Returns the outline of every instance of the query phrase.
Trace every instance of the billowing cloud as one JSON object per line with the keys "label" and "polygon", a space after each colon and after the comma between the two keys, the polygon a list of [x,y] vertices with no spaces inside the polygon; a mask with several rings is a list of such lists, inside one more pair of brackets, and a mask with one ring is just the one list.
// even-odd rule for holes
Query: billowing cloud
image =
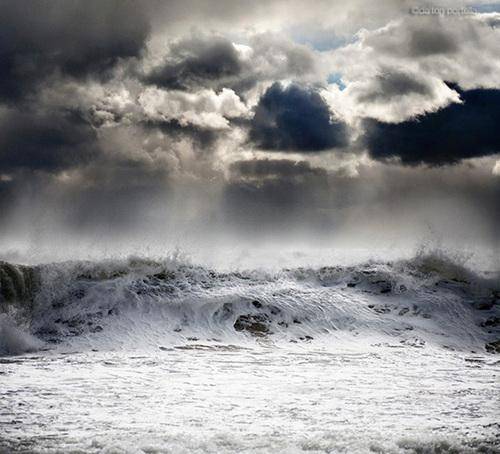
{"label": "billowing cloud", "polygon": [[250,139],[257,148],[268,150],[314,152],[344,146],[347,142],[345,125],[339,120],[335,118],[322,97],[314,90],[310,88],[303,88],[296,85],[283,86],[276,82],[262,96],[255,110],[255,114],[251,122]]}
{"label": "billowing cloud", "polygon": [[491,25],[491,18],[487,15],[477,15],[461,17],[447,16],[416,16],[407,14],[402,17],[389,23],[385,26],[374,30],[361,30],[357,35],[357,40],[353,43],[335,51],[332,55],[332,63],[340,68],[344,79],[349,82],[361,81],[378,75],[385,68],[403,69],[424,76],[430,76],[457,83],[465,89],[480,88],[493,88],[500,85],[500,64],[496,58],[500,29]]}
{"label": "billowing cloud", "polygon": [[228,129],[230,118],[245,117],[249,112],[248,108],[231,89],[224,89],[218,94],[211,90],[202,90],[198,92],[190,93],[175,91],[167,91],[148,88],[138,97],[138,104],[143,108],[145,116],[150,120],[169,122],[174,119],[182,126],[192,125],[208,129]]}
{"label": "billowing cloud", "polygon": [[399,23],[395,23],[372,33],[366,33],[364,36],[364,45],[389,55],[397,55],[406,59],[455,54],[459,51],[460,45],[455,38],[455,30],[446,26],[445,20],[439,16],[434,16],[423,18],[413,16]]}
{"label": "billowing cloud", "polygon": [[382,27],[370,30],[364,29],[359,31],[354,42],[328,53],[329,64],[341,79],[345,89],[340,90],[336,84],[328,86],[323,95],[349,123],[357,125],[361,118],[368,117],[384,122],[397,123],[413,119],[418,116],[436,111],[459,101],[458,92],[444,82],[452,82],[467,90],[500,87],[500,63],[496,56],[500,33],[500,28],[491,25],[491,16],[484,14],[465,16],[446,16],[434,15],[424,16],[405,14]]}
{"label": "billowing cloud", "polygon": [[227,38],[216,34],[195,34],[186,38],[175,40],[168,45],[166,55],[150,63],[152,67],[145,69],[144,82],[162,88],[172,90],[195,91],[208,88],[218,90],[228,87],[238,93],[244,93],[253,88],[260,82],[273,82],[278,80],[317,81],[324,77],[319,66],[319,56],[309,47],[272,33],[249,34],[245,44],[234,42]]}
{"label": "billowing cloud", "polygon": [[226,86],[242,72],[242,65],[236,48],[231,41],[219,36],[207,38],[193,37],[173,43],[170,47],[168,56],[162,64],[154,68],[145,78],[147,82],[167,89],[186,90],[190,88]]}
{"label": "billowing cloud", "polygon": [[397,123],[426,113],[433,112],[450,104],[459,101],[459,93],[439,78],[422,73],[394,68],[382,67],[380,71],[369,78],[351,83],[345,90],[341,92],[338,88],[323,91],[325,97],[331,105],[341,109],[348,119],[367,117],[386,122]]}
{"label": "billowing cloud", "polygon": [[401,72],[387,72],[389,73],[377,75],[374,79],[374,90],[370,93],[366,93],[358,96],[358,101],[363,102],[372,102],[379,101],[386,102],[394,98],[399,98],[406,95],[413,94],[424,96],[429,95],[431,91],[429,86],[422,82],[413,78],[408,74]]}
{"label": "billowing cloud", "polygon": [[2,62],[0,69],[0,99],[13,101],[27,94],[46,78],[59,72],[75,77],[85,77],[90,75],[101,78],[122,58],[138,56],[144,47],[149,31],[149,24],[144,10],[131,1],[112,0],[104,2],[96,0],[85,1],[75,0],[55,0],[48,2],[27,0],[22,2],[2,2],[0,6],[0,58]]}
{"label": "billowing cloud", "polygon": [[500,114],[500,90],[484,90],[478,89],[461,92],[461,103],[455,103],[436,112],[427,114],[416,119],[393,124],[372,120],[366,121],[366,142],[372,156],[377,159],[399,158],[403,164],[417,165],[423,163],[434,165],[440,165],[454,163],[464,159],[500,153],[500,136],[497,131]]}
{"label": "billowing cloud", "polygon": [[327,76],[321,66],[321,58],[320,54],[309,46],[297,43],[285,37],[270,33],[262,33],[250,37],[249,44],[251,51],[248,56],[248,64],[255,80],[258,81],[284,81],[307,82],[312,83],[320,81]]}

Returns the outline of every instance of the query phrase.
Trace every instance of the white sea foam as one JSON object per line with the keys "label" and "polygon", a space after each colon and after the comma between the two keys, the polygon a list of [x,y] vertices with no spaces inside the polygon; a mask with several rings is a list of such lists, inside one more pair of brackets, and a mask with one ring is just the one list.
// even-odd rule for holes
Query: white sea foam
{"label": "white sea foam", "polygon": [[287,348],[253,344],[244,348],[219,343],[217,348],[181,346],[143,351],[47,353],[6,359],[1,366],[0,397],[2,403],[0,452],[59,453],[73,452],[98,453],[234,453],[238,452],[273,453],[385,453],[389,454],[444,453],[498,453],[498,366],[493,356],[414,348],[396,349],[385,346],[354,352],[332,345],[328,348],[314,344],[292,344]]}
{"label": "white sea foam", "polygon": [[0,427],[0,452],[173,453],[229,453],[246,451],[260,453],[461,453],[498,452],[498,364],[492,344],[499,339],[499,282],[497,274],[473,272],[460,262],[439,254],[420,254],[410,260],[387,262],[373,261],[357,265],[271,269],[221,270],[195,265],[183,259],[154,260],[139,258],[94,262],[78,261],[24,267],[2,264],[1,308],[10,313],[0,319],[2,354],[16,355],[0,358]]}
{"label": "white sea foam", "polygon": [[[480,275],[442,254],[421,254],[410,260],[387,263],[371,262],[353,266],[305,267],[276,270],[219,271],[191,264],[177,258],[162,261],[137,258],[96,262],[66,262],[19,269],[15,274],[10,264],[10,274],[19,277],[5,283],[11,287],[10,293],[22,295],[27,301],[4,302],[9,307],[15,307],[33,334],[58,349],[70,348],[105,349],[154,348],[185,342],[216,340],[230,343],[264,341],[276,344],[312,341],[328,344],[332,342],[363,346],[380,343],[483,351],[487,343],[495,341],[498,334],[494,321],[498,316],[499,281],[497,275]],[[29,273],[31,294],[25,289]],[[15,286],[20,283],[24,286],[18,291]]]}

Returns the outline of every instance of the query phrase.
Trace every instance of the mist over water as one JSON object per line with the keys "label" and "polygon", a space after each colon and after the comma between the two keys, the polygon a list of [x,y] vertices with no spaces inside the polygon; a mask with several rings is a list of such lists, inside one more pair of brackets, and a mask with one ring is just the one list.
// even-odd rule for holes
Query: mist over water
{"label": "mist over water", "polygon": [[[3,260],[25,263],[39,263],[65,260],[119,258],[131,255],[161,258],[177,251],[196,263],[222,267],[253,267],[345,264],[369,259],[388,260],[411,257],[421,250],[441,250],[485,271],[499,269],[499,246],[496,212],[496,199],[480,204],[479,196],[471,192],[469,200],[461,196],[456,187],[451,194],[438,185],[430,189],[425,187],[383,190],[375,185],[370,188],[356,179],[348,188],[304,186],[295,194],[284,193],[285,201],[272,199],[264,187],[234,188],[226,184],[181,185],[169,192],[153,195],[119,196],[119,201],[96,194],[84,203],[74,195],[61,193],[33,195],[19,198],[18,203],[1,222],[0,255]],[[494,195],[495,186],[491,186],[490,197]]]}

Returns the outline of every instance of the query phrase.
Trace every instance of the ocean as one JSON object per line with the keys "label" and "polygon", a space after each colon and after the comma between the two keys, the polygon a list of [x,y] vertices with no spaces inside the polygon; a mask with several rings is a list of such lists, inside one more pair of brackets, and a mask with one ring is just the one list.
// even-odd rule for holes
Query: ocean
{"label": "ocean", "polygon": [[403,260],[369,261],[357,264],[314,267],[297,266],[272,269],[217,269],[174,258],[163,259],[138,257],[111,260],[73,261],[32,265],[0,264],[0,453],[217,453],[489,453],[500,452],[500,357],[500,281],[498,273],[472,270],[442,254],[427,253]]}

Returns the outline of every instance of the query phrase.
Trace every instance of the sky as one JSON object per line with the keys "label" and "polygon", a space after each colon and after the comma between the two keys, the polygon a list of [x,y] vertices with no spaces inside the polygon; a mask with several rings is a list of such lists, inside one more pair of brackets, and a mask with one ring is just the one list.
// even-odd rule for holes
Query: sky
{"label": "sky", "polygon": [[117,250],[182,248],[229,245],[296,247],[405,248],[429,241],[445,243],[466,250],[500,252],[500,4],[492,2],[463,3],[449,0],[438,3],[397,1],[193,0],[48,0],[0,1],[0,249],[3,255],[21,250],[35,251],[100,250],[104,255]]}

